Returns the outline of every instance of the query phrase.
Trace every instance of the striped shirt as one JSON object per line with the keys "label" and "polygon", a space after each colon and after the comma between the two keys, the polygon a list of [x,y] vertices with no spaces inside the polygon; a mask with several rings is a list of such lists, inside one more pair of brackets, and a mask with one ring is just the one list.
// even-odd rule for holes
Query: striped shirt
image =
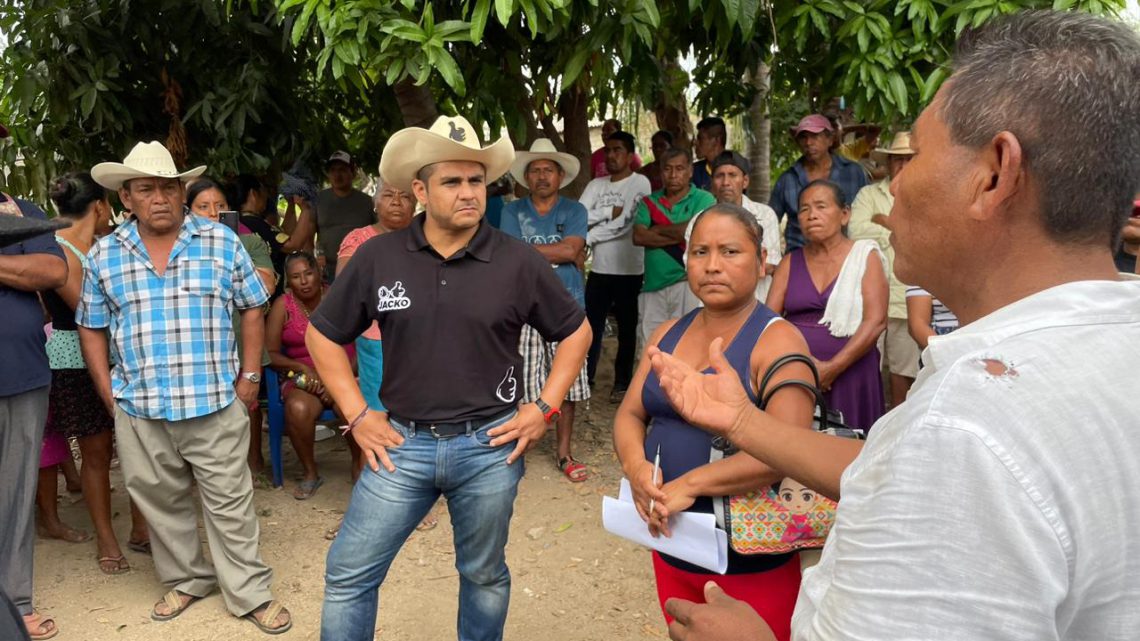
{"label": "striped shirt", "polygon": [[207,415],[228,406],[237,398],[233,387],[239,367],[231,315],[234,309],[246,309],[264,305],[269,296],[238,236],[226,227],[196,216],[186,215],[162,276],[151,262],[134,223],[127,223],[96,243],[89,254],[80,301],[76,311],[76,324],[93,329],[108,329],[112,363],[112,392],[123,411],[146,419],[176,421]]}
{"label": "striped shirt", "polygon": [[959,322],[955,314],[948,309],[940,300],[934,297],[923,288],[916,286],[906,286],[906,298],[917,297],[930,297],[932,301],[932,306],[931,327],[938,336],[949,334],[958,328]]}

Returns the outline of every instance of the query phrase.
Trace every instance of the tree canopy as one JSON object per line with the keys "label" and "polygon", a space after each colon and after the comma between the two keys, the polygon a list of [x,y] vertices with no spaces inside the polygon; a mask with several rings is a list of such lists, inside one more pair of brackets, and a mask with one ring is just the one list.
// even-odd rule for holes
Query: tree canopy
{"label": "tree canopy", "polygon": [[42,197],[51,174],[121,156],[134,141],[156,139],[169,143],[181,163],[209,163],[212,173],[273,173],[300,157],[315,165],[333,149],[345,148],[373,167],[388,133],[406,125],[427,125],[438,112],[460,113],[487,126],[493,138],[504,129],[520,148],[542,135],[583,158],[589,154],[588,122],[623,104],[647,109],[684,144],[690,137],[689,111],[731,117],[750,108],[768,109],[778,131],[809,109],[817,110],[833,97],[844,96],[858,118],[895,126],[907,124],[948,75],[946,65],[958,32],[998,15],[1030,8],[1054,8],[1116,14],[1124,0],[772,0],[682,0],[674,3],[651,0],[337,0],[87,0],[71,3],[30,0],[0,10],[0,31],[8,37],[0,64],[0,121],[8,124],[14,137],[0,147],[7,189]]}

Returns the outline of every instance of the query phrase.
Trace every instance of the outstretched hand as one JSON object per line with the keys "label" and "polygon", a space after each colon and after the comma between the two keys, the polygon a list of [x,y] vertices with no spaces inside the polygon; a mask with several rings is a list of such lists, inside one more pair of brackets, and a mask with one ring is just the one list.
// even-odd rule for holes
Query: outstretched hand
{"label": "outstretched hand", "polygon": [[687,421],[720,436],[729,436],[742,417],[752,407],[752,403],[741,383],[738,375],[725,358],[722,350],[723,340],[716,337],[709,346],[709,361],[715,373],[702,374],[681,360],[650,345],[648,351],[653,368],[659,378],[661,387],[676,411]]}
{"label": "outstretched hand", "polygon": [[714,581],[708,581],[704,588],[706,603],[700,604],[677,598],[669,599],[665,605],[666,612],[675,619],[669,625],[669,636],[675,641],[775,641],[776,637],[764,620],[745,602],[730,597]]}

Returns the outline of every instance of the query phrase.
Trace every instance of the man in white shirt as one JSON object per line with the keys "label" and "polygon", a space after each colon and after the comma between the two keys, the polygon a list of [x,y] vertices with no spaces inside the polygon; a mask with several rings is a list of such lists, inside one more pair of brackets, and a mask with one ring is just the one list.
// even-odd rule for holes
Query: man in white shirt
{"label": "man in white shirt", "polygon": [[[1125,24],[1078,13],[1028,12],[996,19],[960,40],[953,73],[915,124],[911,145],[917,153],[892,184],[896,199],[890,220],[899,278],[929,290],[958,315],[964,326],[953,334],[931,337],[920,373],[906,402],[879,420],[864,446],[781,423],[752,408],[714,341],[709,355],[718,373],[703,377],[667,355],[650,352],[667,393],[686,418],[723,435],[763,462],[842,502],[820,562],[804,578],[791,630],[794,641],[843,640],[1132,641],[1140,630],[1140,466],[1140,433],[1129,391],[1140,387],[1140,282],[1120,281],[1111,257],[1140,175],[1140,83],[1140,37]],[[670,601],[672,637],[689,641],[773,638],[761,620],[714,587],[706,587],[709,605]]]}
{"label": "man in white shirt", "polygon": [[[744,195],[750,183],[751,164],[745,157],[734,151],[724,151],[713,160],[711,190],[718,203],[726,203],[741,206],[753,215],[763,232],[762,244],[765,255],[765,275],[758,284],[756,290],[756,298],[761,302],[765,302],[771,283],[772,277],[782,258],[782,236],[780,232],[778,219],[773,209],[765,204],[756,202]],[[694,216],[685,232],[685,241],[687,245],[696,221]],[[687,253],[685,259],[687,265]]]}
{"label": "man in white shirt", "polygon": [[618,131],[606,139],[605,146],[608,176],[596,178],[589,182],[578,201],[587,208],[589,229],[586,246],[592,250],[592,264],[585,290],[586,312],[594,335],[587,362],[589,384],[594,385],[606,318],[612,308],[617,321],[618,346],[614,367],[614,382],[610,398],[612,402],[620,401],[632,378],[637,342],[638,300],[644,272],[644,250],[632,244],[632,230],[639,200],[651,192],[649,178],[633,172],[631,163],[635,153],[635,141],[630,133]]}

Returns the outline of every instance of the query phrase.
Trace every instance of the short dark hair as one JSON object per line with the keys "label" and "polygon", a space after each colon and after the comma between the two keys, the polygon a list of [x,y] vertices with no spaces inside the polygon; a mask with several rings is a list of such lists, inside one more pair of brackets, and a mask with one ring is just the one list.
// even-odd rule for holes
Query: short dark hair
{"label": "short dark hair", "polygon": [[663,164],[679,156],[684,156],[687,160],[691,157],[689,152],[683,149],[676,147],[671,147],[662,153],[659,162]]}
{"label": "short dark hair", "polygon": [[743,207],[729,203],[718,203],[710,206],[698,214],[693,225],[694,234],[701,219],[710,214],[722,215],[734,219],[744,227],[750,240],[754,243],[758,256],[763,245],[763,229],[753,214]]}
{"label": "short dark hair", "polygon": [[709,130],[714,135],[723,143],[727,144],[726,126],[725,121],[718,117],[707,117],[698,122],[696,127],[698,131],[705,130]]}
{"label": "short dark hair", "polygon": [[[232,207],[239,209],[243,207],[251,192],[262,190],[263,184],[257,177],[250,174],[240,174],[233,181],[233,190],[234,202],[229,203]],[[249,212],[261,217],[264,212]]]}
{"label": "short dark hair", "polygon": [[107,191],[95,181],[89,172],[70,172],[54,179],[50,192],[50,197],[60,215],[70,218],[79,219],[85,216],[91,203],[103,200],[107,197]]}
{"label": "short dark hair", "polygon": [[207,191],[214,189],[218,190],[226,199],[229,205],[230,195],[224,187],[214,179],[210,177],[203,176],[195,180],[186,190],[185,205],[191,207],[198,196]]}
{"label": "short dark hair", "polygon": [[659,137],[663,138],[668,146],[673,146],[674,142],[674,136],[671,131],[663,130],[659,130],[651,136],[651,141]]}
{"label": "short dark hair", "polygon": [[718,155],[711,164],[713,173],[721,166],[730,165],[737,167],[747,176],[751,171],[751,163],[742,155],[735,151],[727,150]]}
{"label": "short dark hair", "polygon": [[799,200],[802,200],[804,194],[809,190],[815,187],[825,187],[831,192],[837,205],[841,208],[845,208],[849,205],[844,191],[840,185],[830,180],[824,179],[818,179],[809,182],[800,192]]}
{"label": "short dark hair", "polygon": [[953,143],[972,148],[982,147],[1001,131],[1010,131],[1022,145],[1026,167],[1038,189],[1043,227],[1053,240],[1081,244],[1116,244],[1127,219],[1140,174],[1140,120],[1135,115],[1140,96],[1140,37],[1125,23],[1075,12],[1029,11],[1000,17],[960,36],[953,62],[954,72],[943,89],[938,115],[947,126]]}
{"label": "short dark hair", "polygon": [[635,152],[635,145],[636,145],[634,137],[630,133],[619,130],[607,138],[606,142],[613,140],[620,141],[626,148],[628,152],[633,153]]}

